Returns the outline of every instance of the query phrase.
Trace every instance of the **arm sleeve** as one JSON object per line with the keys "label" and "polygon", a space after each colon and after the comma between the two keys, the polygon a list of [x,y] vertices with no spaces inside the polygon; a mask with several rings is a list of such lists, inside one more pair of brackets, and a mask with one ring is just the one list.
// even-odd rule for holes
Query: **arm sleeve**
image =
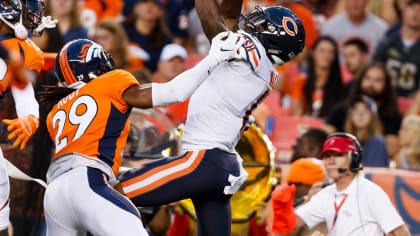
{"label": "arm sleeve", "polygon": [[322,196],[323,196],[322,189],[321,191],[314,195],[310,200],[310,201],[298,208],[296,211],[297,216],[301,218],[302,220],[310,229],[322,222],[325,222],[325,209],[323,209],[324,203],[325,201]]}
{"label": "arm sleeve", "polygon": [[161,84],[157,83],[152,83],[152,96],[153,106],[167,106],[175,103],[184,101],[188,99],[198,87],[202,84],[212,71],[218,64],[217,60],[211,56],[207,56],[194,67],[193,68],[182,73],[169,82]]}
{"label": "arm sleeve", "polygon": [[33,87],[31,83],[27,83],[26,87],[22,89],[20,89],[14,86],[11,87],[11,91],[15,102],[16,112],[18,117],[21,118],[25,117],[29,115],[33,115],[35,118],[39,118],[39,106],[37,100],[36,100]]}
{"label": "arm sleeve", "polygon": [[369,199],[369,203],[368,205],[371,213],[376,220],[381,229],[387,234],[398,227],[404,224],[402,219],[395,208],[392,204],[388,196],[379,186],[375,185],[370,191],[371,191],[367,196]]}

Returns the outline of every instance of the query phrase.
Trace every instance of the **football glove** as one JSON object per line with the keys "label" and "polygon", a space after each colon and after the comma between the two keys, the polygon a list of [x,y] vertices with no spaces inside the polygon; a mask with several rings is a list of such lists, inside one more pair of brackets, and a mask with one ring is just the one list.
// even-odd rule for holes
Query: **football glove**
{"label": "football glove", "polygon": [[26,145],[26,144],[30,137],[34,134],[37,129],[39,125],[39,119],[31,115],[28,116],[23,118],[18,118],[10,120],[11,119],[4,119],[3,122],[4,123],[8,125],[7,131],[11,132],[8,137],[9,140],[16,139],[13,144],[14,147],[20,146],[21,151]]}
{"label": "football glove", "polygon": [[241,57],[238,50],[242,45],[244,42],[244,38],[239,34],[228,31],[224,31],[226,32],[222,32],[215,36],[212,40],[211,47],[209,53],[209,55],[213,57],[220,63],[226,60],[228,60],[236,58],[241,58]]}

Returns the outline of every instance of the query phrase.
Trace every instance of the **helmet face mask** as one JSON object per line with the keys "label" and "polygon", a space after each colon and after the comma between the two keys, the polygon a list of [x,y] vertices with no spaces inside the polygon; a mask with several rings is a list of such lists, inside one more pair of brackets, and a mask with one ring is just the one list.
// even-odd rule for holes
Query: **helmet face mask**
{"label": "helmet face mask", "polygon": [[77,40],[74,40],[68,43],[62,48],[57,56],[55,64],[55,71],[60,83],[64,86],[77,89],[99,76],[110,71],[115,69],[115,65],[111,56],[98,44],[90,40],[84,39]]}
{"label": "helmet face mask", "polygon": [[41,24],[43,12],[45,8],[45,4],[43,0],[22,0],[23,2],[22,8],[23,14],[24,24],[28,29],[32,29],[33,30],[38,27],[39,24]]}
{"label": "helmet face mask", "polygon": [[239,28],[240,28],[246,31],[257,32],[262,30],[262,28],[261,27],[259,31],[257,26],[261,26],[265,21],[264,13],[264,9],[258,6],[252,11],[246,15],[241,15],[239,21]]}
{"label": "helmet face mask", "polygon": [[239,20],[239,27],[249,33],[257,37],[264,47],[271,62],[277,66],[284,64],[284,63],[293,59],[303,50],[305,42],[305,33],[303,25],[298,17],[293,12],[286,8],[278,6],[266,7],[263,8],[258,6],[246,16],[242,16]]}
{"label": "helmet face mask", "polygon": [[40,34],[35,34],[35,29],[38,25],[42,23],[42,15],[45,8],[44,0],[0,0],[0,20],[5,24],[15,31],[15,36],[20,39],[26,38],[28,34],[28,30],[32,31],[34,36],[39,36]]}
{"label": "helmet face mask", "polygon": [[11,22],[15,22],[19,20],[20,15],[22,11],[22,6],[20,0],[1,0],[0,3],[0,15],[5,19]]}

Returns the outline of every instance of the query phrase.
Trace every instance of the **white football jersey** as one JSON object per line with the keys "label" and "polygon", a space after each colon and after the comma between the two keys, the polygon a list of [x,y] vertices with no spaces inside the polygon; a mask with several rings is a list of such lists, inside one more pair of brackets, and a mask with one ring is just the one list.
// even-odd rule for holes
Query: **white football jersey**
{"label": "white football jersey", "polygon": [[227,151],[233,151],[239,139],[241,134],[245,129],[250,115],[260,102],[271,92],[272,88],[277,81],[277,72],[267,56],[264,48],[257,38],[242,31],[238,31],[247,39],[239,51],[244,60],[225,61],[212,71],[207,79],[194,93],[191,97],[189,104],[187,119],[182,138],[182,151],[218,148]]}

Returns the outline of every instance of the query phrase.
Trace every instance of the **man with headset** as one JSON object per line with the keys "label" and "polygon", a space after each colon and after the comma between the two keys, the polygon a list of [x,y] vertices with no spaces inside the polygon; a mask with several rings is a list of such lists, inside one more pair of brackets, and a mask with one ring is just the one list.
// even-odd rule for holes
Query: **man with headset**
{"label": "man with headset", "polygon": [[277,235],[287,234],[292,235],[296,235],[305,225],[310,228],[322,222],[326,222],[327,227],[329,231],[329,235],[342,235],[367,236],[388,234],[395,235],[411,235],[400,216],[392,204],[386,193],[377,185],[358,173],[362,168],[362,148],[360,144],[354,136],[347,133],[336,133],[329,136],[323,145],[323,149],[320,155],[323,161],[323,166],[326,176],[333,181],[333,184],[326,187],[321,190],[316,194],[305,204],[295,211],[293,209],[293,198],[295,186],[283,185],[283,191],[273,198],[274,217],[273,232]]}

